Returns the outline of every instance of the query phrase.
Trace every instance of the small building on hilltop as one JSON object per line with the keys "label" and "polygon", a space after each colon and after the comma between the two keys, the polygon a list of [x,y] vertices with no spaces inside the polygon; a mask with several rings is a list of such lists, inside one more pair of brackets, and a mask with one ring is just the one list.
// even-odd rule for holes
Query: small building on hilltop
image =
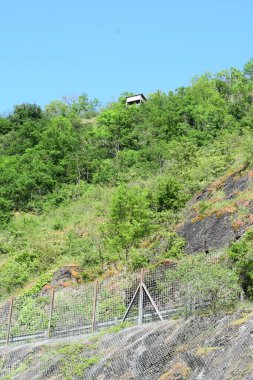
{"label": "small building on hilltop", "polygon": [[136,95],[130,96],[126,98],[126,105],[130,105],[135,104],[139,105],[147,100],[145,96],[142,94],[138,94]]}

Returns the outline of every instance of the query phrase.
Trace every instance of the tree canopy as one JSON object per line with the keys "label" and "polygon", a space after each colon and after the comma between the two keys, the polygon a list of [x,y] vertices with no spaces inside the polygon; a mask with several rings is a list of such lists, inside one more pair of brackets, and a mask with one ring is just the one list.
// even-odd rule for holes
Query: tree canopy
{"label": "tree canopy", "polygon": [[[0,117],[0,222],[2,230],[13,236],[13,215],[26,214],[44,217],[57,208],[66,207],[64,216],[53,224],[54,231],[61,230],[64,218],[72,217],[67,211],[69,202],[77,202],[80,211],[74,224],[76,233],[69,233],[63,246],[55,253],[58,242],[44,255],[40,248],[32,249],[34,260],[31,264],[31,255],[19,254],[23,242],[15,234],[15,249],[3,248],[4,253],[11,251],[11,262],[18,272],[25,266],[33,273],[52,263],[67,251],[73,253],[73,257],[80,253],[81,261],[87,266],[108,263],[131,263],[133,268],[151,262],[158,253],[165,258],[180,256],[183,250],[183,243],[173,230],[187,201],[198,191],[233,167],[243,165],[252,166],[253,122],[253,62],[251,58],[241,70],[234,68],[214,74],[207,73],[193,79],[189,86],[181,87],[167,93],[160,91],[147,95],[147,101],[138,106],[126,106],[125,99],[129,92],[122,93],[118,100],[101,108],[98,99],[89,99],[86,93],[75,96],[65,96],[46,105],[44,109],[35,104],[17,104],[11,113]],[[84,202],[86,207],[93,207],[95,226],[92,231],[81,233],[79,228]],[[20,275],[20,283],[26,281],[26,277]],[[107,194],[108,199],[104,201],[102,193]],[[85,227],[93,225],[93,218]],[[236,252],[236,245],[232,252],[233,259]]]}

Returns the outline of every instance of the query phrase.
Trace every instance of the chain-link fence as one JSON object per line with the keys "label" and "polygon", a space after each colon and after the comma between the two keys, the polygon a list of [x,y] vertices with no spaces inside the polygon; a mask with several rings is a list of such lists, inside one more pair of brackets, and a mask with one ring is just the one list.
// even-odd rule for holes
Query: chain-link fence
{"label": "chain-link fence", "polygon": [[39,295],[25,295],[16,297],[0,307],[0,340],[1,344],[16,342],[63,337],[89,333],[118,324],[125,321],[134,324],[139,324],[180,317],[207,311],[215,312],[223,308],[230,308],[239,300],[241,291],[234,272],[216,258],[205,256],[195,258],[189,257],[178,262],[170,260],[156,268],[147,270],[142,270],[132,274],[125,273],[107,278],[101,281],[73,288],[53,289],[43,292]]}
{"label": "chain-link fence", "polygon": [[0,378],[4,380],[123,380],[195,380],[199,379],[212,380],[253,380],[252,348],[253,344],[253,306],[244,302],[240,303],[242,297],[236,274],[219,256],[198,256],[187,257],[179,261],[170,260],[155,268],[134,273],[123,273],[84,285],[78,287],[44,290],[37,296],[27,294],[15,297],[0,307]]}

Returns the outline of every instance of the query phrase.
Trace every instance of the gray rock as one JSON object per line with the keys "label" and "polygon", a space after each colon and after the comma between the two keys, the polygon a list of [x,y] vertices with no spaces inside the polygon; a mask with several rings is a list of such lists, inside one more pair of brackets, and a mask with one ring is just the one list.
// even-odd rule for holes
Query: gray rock
{"label": "gray rock", "polygon": [[121,347],[115,350],[115,345],[111,341],[112,337],[107,337],[103,343],[103,349],[114,348],[99,366],[95,366],[83,379],[118,380],[128,379],[143,380],[179,380],[183,379],[194,380],[200,379],[211,380],[253,380],[253,374],[253,340],[252,336],[253,324],[253,317],[241,326],[233,323],[240,315],[233,316],[217,317],[193,317],[189,320],[169,322],[162,324],[145,326],[127,330],[119,334],[118,338],[121,342]]}
{"label": "gray rock", "polygon": [[209,251],[228,246],[232,241],[236,240],[236,234],[232,226],[231,221],[231,215],[227,213],[223,214],[225,215],[219,216],[213,214],[210,216],[202,219],[195,222],[191,221],[187,221],[177,232],[186,240],[186,246],[185,248],[188,253],[203,252],[209,253]]}
{"label": "gray rock", "polygon": [[[202,217],[197,214],[193,206],[201,201],[205,201],[211,198],[212,194],[211,187],[206,189],[201,193],[194,197],[189,203],[189,209],[186,221],[184,223],[177,231],[186,241],[186,245],[185,249],[187,253],[207,252],[229,246],[232,242],[240,238],[252,223],[252,219],[245,220],[243,225],[234,229],[233,222],[237,217],[237,210],[233,213],[224,212],[222,215],[214,213]],[[248,189],[252,183],[252,175],[240,175],[240,173],[235,173],[226,179],[226,180],[218,189],[223,191],[225,195],[223,200],[229,200],[234,198],[241,192],[248,190]],[[253,212],[253,202],[249,202],[248,209],[249,214]]]}
{"label": "gray rock", "polygon": [[226,195],[226,199],[231,199],[235,197],[238,193],[244,191],[248,189],[252,181],[252,178],[247,175],[246,175],[239,177],[239,178],[235,176],[230,176],[227,180],[222,188]]}
{"label": "gray rock", "polygon": [[[14,374],[13,380],[20,380],[34,379],[43,380],[61,380],[70,376],[64,377],[63,372],[67,365],[74,380],[200,380],[253,380],[253,314],[237,312],[231,315],[193,316],[188,319],[181,319],[174,321],[130,327],[115,333],[94,337],[90,344],[87,336],[14,346],[0,347],[0,378],[7,378],[10,373]],[[77,359],[69,354],[72,350],[59,351],[59,347],[67,347],[75,342],[84,346],[80,359],[96,357],[100,359],[90,367],[80,367],[76,373],[75,368],[78,364]],[[23,363],[29,363],[28,367]]]}

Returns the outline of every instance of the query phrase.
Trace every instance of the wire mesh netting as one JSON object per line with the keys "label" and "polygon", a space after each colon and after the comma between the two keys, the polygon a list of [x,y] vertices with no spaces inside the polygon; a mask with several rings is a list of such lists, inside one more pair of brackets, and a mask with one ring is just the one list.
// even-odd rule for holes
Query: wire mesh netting
{"label": "wire mesh netting", "polygon": [[253,380],[252,344],[253,316],[252,309],[245,310],[228,315],[224,314],[205,316],[199,316],[195,315],[185,318],[158,323],[151,323],[126,327],[122,329],[118,326],[108,328],[95,334],[53,339],[30,343],[0,347],[0,378],[4,380],[71,380],[124,380],[128,379],[137,380],[197,380],[201,379],[210,380]]}
{"label": "wire mesh netting", "polygon": [[131,274],[124,272],[119,275],[111,276],[93,284],[87,284],[76,287],[44,290],[37,296],[28,294],[15,297],[0,307],[0,344],[28,344],[32,341],[61,339],[74,336],[94,333],[96,331],[102,332],[111,328],[121,328],[121,322],[134,325],[150,322],[164,321],[206,313],[216,315],[217,311],[230,309],[239,301],[241,291],[233,271],[220,257],[207,255],[200,258],[189,257],[178,262],[169,260],[161,265],[152,269],[139,271]]}
{"label": "wire mesh netting", "polygon": [[43,292],[39,295],[23,295],[14,298],[10,316],[10,302],[3,304],[0,309],[0,342],[4,344],[9,331],[9,342],[15,342],[34,339],[42,339],[77,335],[87,333],[118,324],[123,321],[134,323],[152,322],[209,311],[215,312],[220,309],[232,307],[240,298],[241,289],[235,279],[234,273],[216,256],[207,256],[200,258],[188,258],[177,263],[170,260],[158,267],[148,270],[143,270],[132,274],[124,273],[106,278],[102,281],[71,288],[64,288]]}
{"label": "wire mesh netting", "polygon": [[102,281],[71,288],[50,289],[42,292],[38,296],[28,294],[16,297],[2,305],[0,309],[0,378],[4,380],[47,380],[131,380],[203,379],[208,380],[253,380],[253,362],[252,358],[253,336],[253,305],[240,302],[241,290],[234,272],[220,257],[211,255],[200,257],[189,257],[178,262],[169,260],[159,267],[130,274],[124,273],[106,278]]}
{"label": "wire mesh netting", "polygon": [[4,344],[5,343],[8,330],[8,321],[10,310],[10,308],[11,302],[7,302],[1,305],[0,306],[0,344]]}
{"label": "wire mesh netting", "polygon": [[[96,320],[97,322],[96,327],[100,328],[104,326],[106,327],[110,324],[116,324],[121,322],[127,310],[127,308],[135,292],[138,287],[140,279],[140,273],[135,273],[133,274],[125,274],[118,276],[114,276],[103,281],[99,284],[97,301]],[[128,320],[136,318],[136,314],[137,310],[136,305],[133,305],[131,312],[127,317]]]}
{"label": "wire mesh netting", "polygon": [[51,337],[60,336],[75,335],[77,334],[90,333],[92,328],[91,322],[92,320],[92,312],[94,292],[94,288],[92,284],[87,285],[74,288],[65,288],[55,293],[53,305],[50,335]]}
{"label": "wire mesh netting", "polygon": [[[144,283],[149,294],[155,303],[163,318],[164,319],[172,317],[182,312],[182,299],[180,298],[179,285],[177,282],[172,279],[167,278],[167,274],[171,271],[175,271],[175,264],[172,262],[168,262],[164,266],[152,269],[152,270],[144,272]],[[150,320],[154,321],[159,319],[159,317],[146,293],[144,291],[144,321],[148,321]]]}
{"label": "wire mesh netting", "polygon": [[41,296],[29,295],[22,295],[14,298],[13,307],[10,330],[10,341],[21,341],[25,339],[31,338],[35,339],[44,338],[46,329],[48,324],[48,316],[50,299],[48,295]]}

